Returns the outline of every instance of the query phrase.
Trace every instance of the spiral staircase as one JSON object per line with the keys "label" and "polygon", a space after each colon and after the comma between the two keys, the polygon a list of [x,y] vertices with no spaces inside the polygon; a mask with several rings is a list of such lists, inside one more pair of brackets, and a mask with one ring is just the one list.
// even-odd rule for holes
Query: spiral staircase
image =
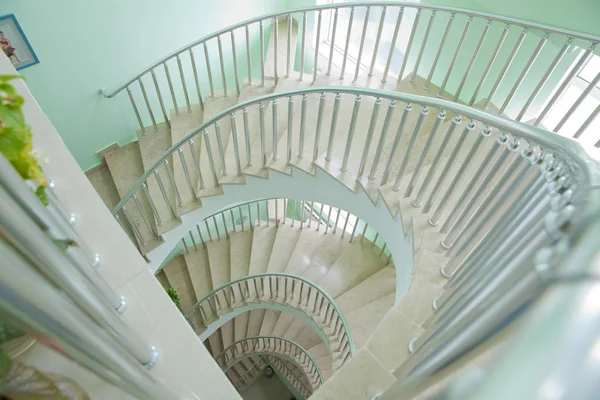
{"label": "spiral staircase", "polygon": [[[254,19],[216,33],[164,58],[106,97],[127,93],[139,126],[136,142],[99,151],[102,163],[86,175],[165,289],[175,289],[187,322],[238,390],[245,389],[266,366],[272,367],[298,397],[321,399],[424,398],[444,389],[459,375],[492,367],[516,333],[512,322],[534,302],[553,280],[538,277],[567,261],[586,223],[596,214],[598,155],[553,132],[518,122],[526,119],[538,127],[594,48],[597,38],[463,10],[406,3],[341,4],[311,8]],[[569,49],[582,41],[590,44],[545,105],[535,109],[536,98]],[[475,78],[470,101],[459,93],[476,75],[472,69],[486,39],[498,43],[480,78]],[[516,80],[507,83],[506,75],[529,32],[537,44]],[[542,79],[528,74],[547,42],[554,45],[565,37]],[[458,56],[472,55],[457,88],[447,85]],[[500,51],[512,27],[520,31],[509,53]],[[600,109],[591,112],[573,136],[580,137],[592,122]],[[396,40],[406,42],[402,59],[394,68]],[[582,102],[578,100],[555,130],[564,127]],[[510,110],[518,91],[524,100],[515,116]],[[214,57],[217,48],[221,78],[213,79]],[[391,26],[393,32],[390,50],[380,45]],[[325,38],[324,19],[330,18],[333,35]],[[259,42],[259,55],[249,52],[254,39]],[[507,27],[490,40],[498,23]],[[254,194],[273,181],[278,187]],[[168,66],[180,76],[175,85]],[[369,31],[376,40],[364,47]],[[479,41],[463,40],[474,31]],[[457,43],[447,42],[454,31]],[[302,197],[289,188],[296,185]],[[198,57],[202,48],[204,68]]]}

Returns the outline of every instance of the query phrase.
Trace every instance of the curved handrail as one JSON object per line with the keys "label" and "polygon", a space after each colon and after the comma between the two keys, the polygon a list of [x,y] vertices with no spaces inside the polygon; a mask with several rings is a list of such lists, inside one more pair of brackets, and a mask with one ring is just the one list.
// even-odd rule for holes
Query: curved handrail
{"label": "curved handrail", "polygon": [[[372,89],[340,86],[341,87],[313,87],[271,94],[239,103],[205,121],[198,127],[185,136],[170,148],[145,171],[128,192],[113,208],[112,214],[116,215],[125,204],[130,200],[133,195],[160,165],[179,148],[208,127],[236,112],[252,105],[268,102],[277,99],[319,93],[346,94],[372,97],[437,108],[473,119],[502,130],[517,134],[524,139],[532,141],[545,146],[557,153],[567,155],[580,165],[584,173],[588,174],[592,168],[589,164],[600,159],[599,153],[592,149],[585,149],[571,139],[560,136],[539,128],[501,117],[464,105],[445,100],[403,93]],[[596,181],[594,185],[600,186],[600,182]],[[588,180],[592,179],[587,175]],[[597,155],[592,155],[593,151]]]}
{"label": "curved handrail", "polygon": [[577,32],[541,24],[534,23],[522,20],[506,17],[465,9],[443,6],[429,5],[420,3],[406,2],[355,2],[350,3],[340,3],[321,5],[299,8],[284,12],[266,14],[258,17],[251,18],[207,35],[171,53],[155,62],[130,79],[128,81],[109,93],[103,95],[110,99],[149,72],[162,64],[193,48],[210,40],[232,31],[246,26],[261,21],[297,13],[328,10],[335,10],[343,8],[362,7],[394,7],[394,6],[433,11],[442,11],[487,19],[527,28],[531,28],[553,33],[558,33],[567,37],[579,39],[592,42],[600,42],[600,36]]}
{"label": "curved handrail", "polygon": [[[234,286],[237,286],[239,295],[243,296],[244,288],[241,283],[245,283],[246,293],[247,298],[250,293],[250,287],[248,283],[251,280],[256,291],[255,296],[261,298],[265,292],[264,277],[271,283],[271,278],[282,278],[291,280],[290,293],[293,297],[294,287],[298,287],[301,293],[305,283],[307,285],[306,294],[307,292],[306,302],[314,302],[314,308],[317,309],[317,303],[322,299],[326,300],[331,306],[332,310],[329,314],[329,318],[328,325],[332,322],[335,316],[340,323],[335,332],[336,337],[342,330],[347,341],[348,349],[348,355],[352,358],[355,354],[355,348],[350,329],[348,324],[342,312],[337,305],[332,297],[323,289],[311,281],[303,277],[285,273],[275,272],[252,275],[236,279],[213,290],[207,295],[201,299],[191,308],[184,313],[187,320],[193,325],[191,317],[192,313],[199,309],[202,317],[207,319],[205,310],[202,307],[206,301],[210,310],[216,311],[210,301],[214,297],[217,301],[220,306],[220,301],[218,297],[220,293],[224,294],[224,302],[229,303],[229,294],[235,295]],[[259,289],[256,283],[257,280],[261,282],[261,294],[257,294]],[[316,293],[311,301],[311,292],[313,289]],[[279,283],[277,279],[277,295],[278,297]],[[284,299],[288,299],[288,294],[284,292]],[[287,281],[283,288],[287,292]],[[323,301],[320,301],[319,309],[323,306]],[[340,344],[345,340],[342,337]],[[341,348],[342,352],[346,345]]]}
{"label": "curved handrail", "polygon": [[[237,350],[237,345],[241,345],[243,349],[243,344],[250,342],[253,349],[258,348],[255,344],[256,342],[259,346],[261,343],[265,349],[274,341],[273,350],[277,350],[277,343],[281,349],[281,342],[288,344],[294,349],[294,354],[300,354],[306,361],[312,369],[310,373],[315,372],[319,380],[319,384],[322,385],[324,381],[321,371],[315,359],[301,346],[292,340],[286,338],[275,336],[255,336],[249,337],[237,341],[229,346],[216,356],[214,357],[218,364],[221,358],[226,357],[230,349],[234,359],[236,358]],[[283,355],[289,357],[289,354],[281,353]],[[249,354],[244,349],[242,353]],[[262,351],[266,353],[271,353]]]}

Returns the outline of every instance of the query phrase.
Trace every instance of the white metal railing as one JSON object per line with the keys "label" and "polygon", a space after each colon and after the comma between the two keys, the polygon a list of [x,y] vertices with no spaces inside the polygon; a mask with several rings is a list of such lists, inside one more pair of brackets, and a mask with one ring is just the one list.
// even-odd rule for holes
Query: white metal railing
{"label": "white metal railing", "polygon": [[[26,332],[42,336],[77,362],[102,378],[136,397],[151,399],[176,399],[175,395],[147,372],[158,360],[158,350],[148,344],[119,317],[125,310],[126,300],[115,293],[94,268],[99,258],[89,253],[85,244],[76,234],[63,214],[57,211],[59,207],[57,198],[52,198],[53,205],[45,208],[4,157],[0,155],[0,201],[2,205],[0,216],[1,237],[0,250],[4,261],[0,266],[0,311],[4,320]],[[65,251],[55,244],[55,240],[68,241],[74,245]]]}
{"label": "white metal railing", "polygon": [[[300,50],[300,81],[307,70],[315,83],[321,69],[332,75],[333,49],[342,49],[339,79],[344,79],[351,62],[355,65],[354,82],[363,68],[370,76],[375,74],[383,83],[391,79],[401,80],[408,75],[413,83],[419,74],[427,75],[424,86],[427,91],[433,83],[439,86],[438,96],[455,101],[463,101],[471,106],[481,101],[486,110],[493,101],[499,115],[507,114],[518,121],[532,120],[535,126],[541,125],[581,69],[594,53],[600,37],[505,17],[468,10],[409,2],[353,2],[309,7],[254,18],[213,33],[162,58],[106,96],[110,98],[125,90],[128,94],[142,132],[150,122],[157,130],[161,114],[168,125],[168,112],[171,105],[178,115],[184,100],[189,113],[195,98],[203,108],[203,88],[210,87],[210,96],[215,96],[215,87],[221,87],[226,97],[233,78],[238,96],[244,75],[253,83],[252,61],[260,61],[260,84],[265,85],[265,57],[264,52],[265,26],[272,25],[275,43],[279,40],[277,26],[279,20],[298,21],[301,26],[298,39]],[[584,110],[581,106],[600,78],[599,73],[561,117],[552,131],[579,138],[600,112],[600,106],[594,110]],[[285,77],[293,72],[291,48],[294,48],[292,30],[288,28]],[[329,42],[329,54],[324,54],[326,65],[319,65],[321,42]],[[215,64],[214,49],[218,49],[219,78],[213,78],[212,69]],[[274,79],[284,72],[278,70],[278,51],[273,51]],[[260,41],[260,54],[251,54],[251,48],[254,41]],[[179,71],[179,79],[175,83],[170,74],[169,65]],[[154,90],[151,94],[145,89],[144,80],[152,80]],[[375,36],[374,44],[365,49],[365,38]],[[577,112],[578,124],[566,124]],[[329,30],[323,27],[325,19],[333,22]],[[312,25],[314,41],[306,36]],[[146,113],[142,114],[137,104],[145,104]],[[563,79],[555,81],[555,74],[563,74]],[[168,90],[171,101],[161,95]],[[247,68],[237,65],[246,60]],[[600,137],[596,137],[596,146],[600,146]],[[312,70],[308,68],[312,56]]]}

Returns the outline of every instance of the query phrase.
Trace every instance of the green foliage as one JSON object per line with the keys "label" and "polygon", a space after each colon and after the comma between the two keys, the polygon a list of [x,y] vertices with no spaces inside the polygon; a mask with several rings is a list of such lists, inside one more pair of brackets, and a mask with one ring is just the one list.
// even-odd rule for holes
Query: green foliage
{"label": "green foliage", "polygon": [[173,288],[169,288],[165,290],[169,296],[174,303],[177,307],[181,307],[180,306],[181,301],[175,289]]}
{"label": "green foliage", "polygon": [[0,344],[4,343],[21,336],[23,335],[23,332],[5,323],[0,321]]}
{"label": "green foliage", "polygon": [[24,101],[23,97],[19,96],[15,89],[9,82],[14,79],[21,78],[20,76],[12,75],[0,75],[0,151],[14,167],[24,180],[30,180],[34,181],[39,185],[35,193],[42,203],[47,205],[48,201],[45,190],[48,184],[36,157],[32,153],[32,135],[29,126],[26,124],[22,108]]}

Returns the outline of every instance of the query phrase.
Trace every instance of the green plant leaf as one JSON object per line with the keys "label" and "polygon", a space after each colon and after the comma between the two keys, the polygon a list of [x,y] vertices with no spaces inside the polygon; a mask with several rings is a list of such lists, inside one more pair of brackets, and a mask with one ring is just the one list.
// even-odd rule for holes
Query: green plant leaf
{"label": "green plant leaf", "polygon": [[180,308],[181,301],[175,289],[173,288],[170,288],[166,289],[166,291],[169,296],[178,308],[179,306]]}
{"label": "green plant leaf", "polygon": [[78,246],[76,242],[70,239],[53,239],[54,244],[58,247],[61,251],[66,252],[69,247],[74,247]]}
{"label": "green plant leaf", "polygon": [[42,203],[44,206],[48,206],[49,204],[50,203],[45,190],[46,188],[40,186],[36,189],[35,193],[38,198]]}

